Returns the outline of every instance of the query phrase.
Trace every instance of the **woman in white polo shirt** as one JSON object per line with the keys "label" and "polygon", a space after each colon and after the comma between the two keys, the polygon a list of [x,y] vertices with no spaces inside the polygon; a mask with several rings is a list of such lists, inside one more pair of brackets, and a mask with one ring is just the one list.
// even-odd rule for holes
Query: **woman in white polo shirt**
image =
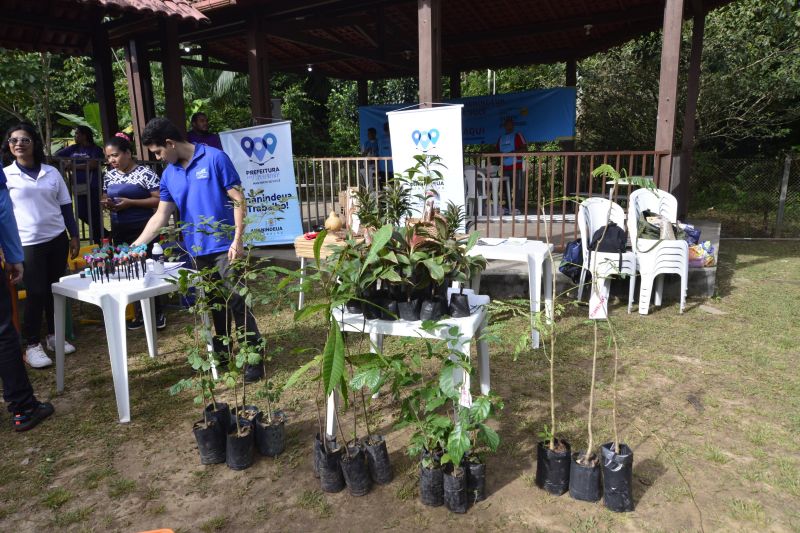
{"label": "woman in white polo shirt", "polygon": [[[50,351],[55,350],[54,326],[54,307],[51,284],[58,281],[65,271],[68,249],[72,259],[77,256],[80,245],[70,196],[64,180],[56,168],[43,163],[44,156],[43,143],[34,126],[28,123],[21,123],[8,129],[2,148],[4,160],[14,159],[13,163],[4,168],[25,258],[23,280],[27,293],[25,305],[23,335],[27,343],[24,359],[31,367],[40,368],[52,365],[52,361],[43,350],[40,340],[43,311],[46,317],[48,330],[45,344]],[[72,353],[76,348],[65,341],[65,353]],[[65,230],[69,230],[70,240]]]}

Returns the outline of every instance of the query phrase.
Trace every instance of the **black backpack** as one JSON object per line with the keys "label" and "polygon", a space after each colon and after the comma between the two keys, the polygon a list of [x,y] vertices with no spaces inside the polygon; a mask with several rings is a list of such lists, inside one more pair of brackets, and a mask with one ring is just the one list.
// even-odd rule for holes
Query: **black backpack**
{"label": "black backpack", "polygon": [[627,232],[613,222],[609,222],[607,226],[604,226],[595,231],[590,242],[589,247],[590,252],[592,251],[606,253],[619,253],[619,269],[622,270],[622,253],[626,252],[628,237]]}
{"label": "black backpack", "polygon": [[582,269],[583,258],[582,255],[582,248],[581,239],[570,242],[566,245],[559,268],[558,270],[570,278],[575,285],[579,282]]}

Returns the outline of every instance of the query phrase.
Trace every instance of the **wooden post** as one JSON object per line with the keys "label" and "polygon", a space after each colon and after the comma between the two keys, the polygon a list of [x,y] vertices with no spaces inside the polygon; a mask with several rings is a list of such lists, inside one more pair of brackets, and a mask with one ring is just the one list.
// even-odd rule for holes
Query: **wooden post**
{"label": "wooden post", "polygon": [[99,104],[102,135],[101,143],[115,134],[119,129],[118,119],[114,89],[114,84],[111,54],[107,31],[98,24],[92,36],[92,58],[95,74],[96,83],[95,88]]}
{"label": "wooden post", "polygon": [[565,86],[570,87],[575,87],[577,84],[577,60],[573,58],[566,61],[565,70]]}
{"label": "wooden post", "polygon": [[[577,83],[577,60],[573,58],[567,60],[565,66],[565,87],[576,87]],[[570,152],[575,151],[576,147],[575,137],[560,142],[561,148],[564,151]],[[577,166],[573,165],[571,168],[573,169],[573,173],[577,173]],[[569,175],[569,180],[573,183],[574,177]]]}
{"label": "wooden post", "polygon": [[254,124],[268,123],[272,116],[271,112],[267,47],[267,36],[264,30],[265,25],[261,15],[252,14],[247,24],[247,54],[251,103],[251,110]]}
{"label": "wooden post", "polygon": [[418,31],[419,65],[419,102],[424,105],[441,101],[441,33],[440,29],[441,9],[441,0],[418,0]]}
{"label": "wooden post", "polygon": [[177,21],[169,17],[161,22],[164,38],[162,42],[162,66],[164,82],[165,100],[165,115],[185,136],[186,132],[186,119],[179,45]]}
{"label": "wooden post", "polygon": [[681,219],[685,219],[688,211],[689,189],[689,182],[693,160],[693,151],[696,128],[696,112],[700,85],[701,63],[705,17],[701,0],[697,0],[694,5],[694,13],[692,35],[692,44],[687,84],[687,93],[682,134],[681,164],[676,195],[678,202],[678,214]]}
{"label": "wooden post", "polygon": [[461,88],[460,71],[454,71],[449,74],[450,94],[450,98],[456,99],[461,97]]}
{"label": "wooden post", "polygon": [[662,50],[660,71],[658,109],[655,150],[669,152],[667,156],[660,158],[660,166],[657,185],[661,190],[669,190],[669,186],[674,137],[677,101],[678,74],[679,70],[683,0],[666,0],[664,12]]}
{"label": "wooden post", "polygon": [[357,82],[357,100],[358,106],[368,106],[368,81],[359,79]]}
{"label": "wooden post", "polygon": [[130,39],[125,47],[126,67],[132,120],[138,157],[143,160],[151,160],[150,152],[141,145],[141,134],[146,124],[155,115],[153,97],[151,73],[144,45],[135,39]]}

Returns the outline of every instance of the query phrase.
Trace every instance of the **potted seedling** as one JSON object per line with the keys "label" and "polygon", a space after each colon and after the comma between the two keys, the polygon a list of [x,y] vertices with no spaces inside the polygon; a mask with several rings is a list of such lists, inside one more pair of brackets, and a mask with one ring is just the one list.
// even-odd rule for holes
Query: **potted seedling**
{"label": "potted seedling", "polygon": [[[538,331],[544,332],[544,338],[542,344],[542,351],[548,362],[549,370],[549,391],[550,425],[545,424],[543,430],[539,434],[540,440],[537,444],[537,462],[535,478],[536,485],[554,495],[560,495],[568,490],[571,454],[570,444],[565,440],[558,437],[556,429],[555,376],[556,318],[563,310],[553,301],[553,308],[554,317],[550,319],[539,313],[534,317],[534,325]],[[545,223],[545,237],[548,245],[550,232],[547,226],[548,217],[544,217]],[[552,294],[556,294],[556,276],[552,276]],[[552,255],[552,249],[548,246],[548,252],[551,264],[556,264]]]}
{"label": "potted seedling", "polygon": [[285,424],[287,419],[284,412],[273,407],[280,401],[281,389],[271,379],[265,378],[260,395],[266,400],[267,408],[265,413],[258,413],[255,423],[255,440],[258,451],[264,456],[275,457],[285,450]]}
{"label": "potted seedling", "polygon": [[[619,347],[615,327],[612,321],[606,317],[604,322],[607,327],[614,354],[612,392],[612,417],[613,441],[601,445],[600,452],[602,467],[603,500],[606,507],[613,511],[620,512],[632,511],[634,506],[632,486],[633,451],[624,443],[620,442],[617,424],[617,382],[619,359]],[[654,182],[650,179],[639,176],[627,176],[624,170],[620,173],[610,165],[604,164],[595,169],[591,175],[613,182],[612,198],[615,194],[622,179],[628,184],[653,190],[655,186]],[[588,462],[591,457],[592,438],[591,427],[591,409],[592,403],[590,396],[589,441],[584,462]],[[598,342],[597,327],[595,323],[594,352],[593,359],[596,359]],[[595,379],[593,362],[593,371],[591,389],[593,393]]]}
{"label": "potted seedling", "polygon": [[196,290],[196,296],[188,310],[194,321],[187,329],[190,342],[186,350],[187,361],[195,373],[194,377],[181,380],[170,388],[171,395],[187,390],[199,391],[194,399],[195,403],[202,406],[206,401],[202,419],[193,423],[193,430],[200,454],[201,464],[213,464],[225,462],[226,435],[230,418],[229,404],[218,401],[214,393],[215,383],[212,374],[212,368],[219,366],[219,355],[208,349],[212,344],[212,333],[209,326],[203,319],[211,310],[211,302],[208,296],[216,287],[212,278],[218,267],[211,267],[197,271],[180,270],[175,282],[181,295],[187,296],[191,290]]}
{"label": "potted seedling", "polygon": [[[318,312],[329,326],[326,342],[321,355],[297,371],[287,383],[287,387],[313,366],[319,366],[321,400],[328,398],[335,393],[341,394],[346,408],[348,386],[345,373],[346,353],[344,338],[338,320],[334,316],[334,311],[343,309],[348,301],[358,297],[357,293],[367,283],[376,278],[376,266],[380,272],[381,255],[386,253],[385,246],[392,238],[393,226],[385,225],[375,232],[363,259],[360,254],[351,255],[343,252],[352,244],[347,244],[335,252],[324,262],[320,260],[320,251],[326,232],[321,232],[314,241],[315,271],[307,277],[319,285],[324,298],[323,302],[307,306],[295,314],[295,321],[306,320]],[[315,449],[321,452],[316,461],[323,490],[331,492],[344,488],[341,467],[343,455],[351,456],[351,451],[342,446],[334,444],[333,435],[326,436],[319,410],[320,430],[319,444],[315,444]]]}

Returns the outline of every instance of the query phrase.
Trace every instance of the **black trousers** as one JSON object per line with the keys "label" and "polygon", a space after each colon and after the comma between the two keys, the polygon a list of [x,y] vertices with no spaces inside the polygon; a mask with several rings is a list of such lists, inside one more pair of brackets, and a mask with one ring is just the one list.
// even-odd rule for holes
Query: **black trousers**
{"label": "black trousers", "polygon": [[[209,296],[211,305],[221,304],[222,308],[212,311],[212,315],[216,334],[213,340],[215,352],[225,355],[228,351],[219,336],[231,334],[231,317],[235,320],[237,328],[240,332],[246,331],[248,335],[248,341],[252,343],[258,343],[261,337],[254,316],[238,292],[238,288],[231,280],[233,276],[232,267],[227,257],[227,253],[202,255],[194,258],[198,270],[216,266],[218,270],[213,276],[213,280],[222,280],[222,285],[217,293]],[[231,295],[226,308],[225,299],[226,295]],[[223,356],[224,361],[228,356]]]}
{"label": "black trousers", "polygon": [[0,376],[3,386],[3,396],[8,410],[13,413],[19,412],[34,407],[37,402],[23,362],[18,333],[13,324],[11,296],[6,271],[0,270]]}
{"label": "black trousers", "polygon": [[46,317],[48,334],[54,334],[54,305],[51,284],[58,281],[65,271],[69,244],[66,231],[50,241],[30,246],[23,246],[24,258],[24,270],[23,279],[27,295],[25,305],[23,335],[28,345],[40,343],[40,332],[42,324],[42,312]]}
{"label": "black trousers", "polygon": [[[124,224],[112,224],[113,245],[117,246],[123,244],[131,244],[142,232],[148,221],[146,220],[140,223]],[[158,316],[163,310],[163,303],[161,297],[155,297],[155,311]],[[136,317],[141,319],[141,305],[138,304],[134,305]],[[147,247],[148,254],[152,252],[152,242]]]}
{"label": "black trousers", "polygon": [[100,193],[95,183],[89,186],[90,191],[86,194],[81,194],[77,195],[78,218],[90,227],[92,240],[96,245],[101,245],[101,228],[103,225],[103,218],[100,206]]}

